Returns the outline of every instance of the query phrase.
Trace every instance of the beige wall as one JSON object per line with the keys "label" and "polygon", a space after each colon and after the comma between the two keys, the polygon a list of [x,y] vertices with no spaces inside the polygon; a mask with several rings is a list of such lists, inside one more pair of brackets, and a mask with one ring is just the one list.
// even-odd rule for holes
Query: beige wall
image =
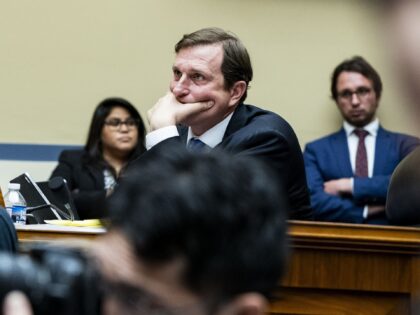
{"label": "beige wall", "polygon": [[379,115],[384,125],[391,129],[414,133],[413,125],[399,94],[382,45],[382,31],[378,16],[361,1],[338,0],[106,0],[1,0],[0,5],[0,103],[2,115],[0,142],[74,144],[83,144],[93,109],[100,100],[106,97],[117,95],[132,100],[145,118],[146,110],[167,90],[173,58],[173,46],[182,34],[207,26],[218,26],[235,32],[249,49],[256,74],[247,101],[281,114],[292,124],[303,146],[308,141],[332,131],[340,125],[340,119],[328,93],[330,73],[337,63],[356,54],[364,55],[382,73],[385,89]]}

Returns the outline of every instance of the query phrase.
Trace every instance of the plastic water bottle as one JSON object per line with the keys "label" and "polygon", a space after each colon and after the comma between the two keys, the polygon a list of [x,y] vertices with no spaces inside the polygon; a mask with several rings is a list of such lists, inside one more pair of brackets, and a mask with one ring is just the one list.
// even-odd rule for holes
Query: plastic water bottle
{"label": "plastic water bottle", "polygon": [[26,202],[20,192],[20,184],[16,183],[9,183],[8,187],[8,191],[4,197],[6,208],[14,223],[23,225],[26,224]]}

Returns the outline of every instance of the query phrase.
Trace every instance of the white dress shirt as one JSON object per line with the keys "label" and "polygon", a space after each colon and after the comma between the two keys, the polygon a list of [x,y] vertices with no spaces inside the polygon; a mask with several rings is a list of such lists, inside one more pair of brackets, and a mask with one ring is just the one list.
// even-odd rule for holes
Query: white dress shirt
{"label": "white dress shirt", "polygon": [[[368,169],[368,176],[372,178],[374,165],[375,149],[376,139],[379,126],[379,121],[376,119],[369,124],[362,128],[370,133],[365,137],[365,145],[367,153]],[[348,145],[350,156],[350,160],[353,173],[355,172],[356,156],[359,138],[357,136],[353,131],[357,128],[344,121],[343,126],[347,136]]]}
{"label": "white dress shirt", "polygon": [[[208,146],[212,148],[219,144],[222,140],[228,125],[233,115],[233,112],[230,114],[220,122],[208,130],[199,137],[195,136],[192,132],[191,127],[188,128],[188,133],[186,145],[190,139],[194,137],[200,140]],[[146,149],[148,150],[158,143],[171,137],[179,136],[178,130],[175,125],[171,125],[173,126],[169,126],[157,129],[147,134],[145,139],[146,145]]]}
{"label": "white dress shirt", "polygon": [[[370,133],[365,137],[365,145],[367,154],[368,170],[368,176],[371,177],[373,176],[373,172],[375,156],[375,151],[377,132],[378,134],[379,122],[378,119],[376,119],[362,128]],[[355,172],[356,156],[359,138],[354,132],[357,127],[354,126],[345,121],[344,120],[343,127],[346,133],[351,165],[353,173]],[[367,206],[365,206],[363,216],[365,219],[367,216]],[[352,189],[353,189],[354,181],[352,177],[351,180]]]}

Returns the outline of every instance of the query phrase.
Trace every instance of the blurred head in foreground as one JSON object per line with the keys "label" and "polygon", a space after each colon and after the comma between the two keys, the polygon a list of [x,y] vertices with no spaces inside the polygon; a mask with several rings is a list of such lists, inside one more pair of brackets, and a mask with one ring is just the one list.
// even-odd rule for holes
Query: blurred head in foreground
{"label": "blurred head in foreground", "polygon": [[420,1],[416,0],[389,0],[382,2],[377,1],[386,9],[387,35],[387,41],[392,52],[396,67],[401,77],[402,86],[406,91],[412,102],[416,117],[420,117],[420,26]]}
{"label": "blurred head in foreground", "polygon": [[[412,116],[416,118],[418,132],[420,132],[420,0],[388,0],[383,2],[377,1],[378,5],[385,9],[387,27],[386,40],[392,53],[395,68],[400,76],[401,87],[404,88],[407,95],[411,101]],[[420,198],[418,192],[418,188],[420,181],[420,147],[413,152],[404,160],[400,164],[396,169],[390,181],[389,191],[387,201],[387,214],[393,224],[414,225],[420,225],[420,213],[418,210],[420,206]],[[420,310],[420,299],[417,300],[418,305],[416,310]]]}
{"label": "blurred head in foreground", "polygon": [[116,296],[110,299],[107,308],[111,312],[129,314],[142,310],[146,313],[174,314],[178,312],[184,314],[263,314],[266,310],[267,298],[276,286],[284,270],[287,253],[285,215],[289,211],[284,197],[278,194],[279,189],[264,165],[249,157],[229,156],[217,151],[196,155],[176,146],[172,150],[157,151],[138,170],[138,175],[132,174],[126,178],[111,198],[109,204],[112,225],[109,232],[97,245],[97,253],[100,258],[105,278],[132,295],[131,303],[127,302],[127,298]]}

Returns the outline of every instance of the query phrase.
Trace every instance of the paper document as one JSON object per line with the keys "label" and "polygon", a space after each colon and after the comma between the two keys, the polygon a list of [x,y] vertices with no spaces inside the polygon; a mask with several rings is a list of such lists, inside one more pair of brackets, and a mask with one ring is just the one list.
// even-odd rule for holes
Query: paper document
{"label": "paper document", "polygon": [[45,220],[44,222],[48,224],[54,225],[67,226],[89,227],[103,227],[100,220],[98,219],[89,219],[87,220],[76,220],[72,221],[68,220]]}

